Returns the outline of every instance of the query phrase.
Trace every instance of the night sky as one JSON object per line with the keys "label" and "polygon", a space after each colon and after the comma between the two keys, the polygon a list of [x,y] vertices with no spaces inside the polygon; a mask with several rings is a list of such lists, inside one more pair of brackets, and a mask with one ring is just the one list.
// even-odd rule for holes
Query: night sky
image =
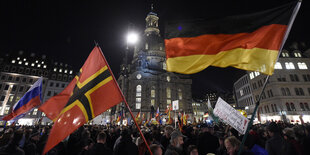
{"label": "night sky", "polygon": [[[28,53],[45,54],[50,58],[62,62],[70,64],[77,70],[82,66],[87,57],[94,45],[94,41],[98,42],[102,49],[116,77],[119,75],[119,67],[125,47],[125,36],[129,23],[134,24],[135,29],[139,31],[141,36],[145,27],[145,18],[147,14],[151,9],[151,3],[154,3],[154,12],[158,13],[161,33],[163,36],[165,21],[201,18],[211,19],[232,15],[245,14],[275,7],[292,0],[209,0],[201,1],[189,0],[185,1],[175,0],[159,0],[155,1],[147,0],[115,0],[111,1],[105,0],[74,0],[70,1],[62,0],[6,0],[0,2],[0,53],[17,53],[20,49]],[[210,67],[202,72],[192,75],[193,81],[193,97],[197,98],[201,98],[204,93],[212,91],[225,92],[232,90],[233,82],[243,75],[244,71],[231,68],[220,68]],[[310,49],[310,6],[309,2],[303,1],[302,5],[285,47],[295,41],[300,42],[305,42]]]}

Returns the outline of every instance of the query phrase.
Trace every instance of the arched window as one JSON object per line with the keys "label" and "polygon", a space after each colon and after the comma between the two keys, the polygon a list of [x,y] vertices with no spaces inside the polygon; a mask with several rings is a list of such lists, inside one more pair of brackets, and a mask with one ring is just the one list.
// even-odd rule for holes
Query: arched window
{"label": "arched window", "polygon": [[309,103],[304,103],[305,109],[309,111],[310,110],[308,104]]}
{"label": "arched window", "polygon": [[275,112],[274,109],[273,103],[272,105],[271,103],[272,112]]}
{"label": "arched window", "polygon": [[276,112],[278,112],[276,104],[274,104],[275,113]]}
{"label": "arched window", "polygon": [[155,94],[156,96],[155,91],[155,86],[152,86],[151,89],[151,97],[154,98],[155,98]]}
{"label": "arched window", "polygon": [[296,111],[296,109],[294,103],[291,103],[291,107],[292,111]]}
{"label": "arched window", "polygon": [[284,88],[281,88],[282,95],[285,96],[286,96],[286,92]]}
{"label": "arched window", "polygon": [[179,100],[182,100],[183,96],[182,98],[182,91],[179,87],[178,92],[178,96]]}
{"label": "arched window", "polygon": [[141,93],[142,89],[141,85],[137,85],[136,88],[136,97],[141,97]]}
{"label": "arched window", "polygon": [[168,86],[166,89],[166,94],[167,98],[171,98],[171,90]]}
{"label": "arched window", "polygon": [[302,111],[306,111],[305,110],[303,103],[300,103],[300,107]]}
{"label": "arched window", "polygon": [[286,103],[286,107],[288,111],[292,111],[291,110],[289,103]]}
{"label": "arched window", "polygon": [[291,94],[289,88],[285,88],[286,94],[287,96],[291,96]]}

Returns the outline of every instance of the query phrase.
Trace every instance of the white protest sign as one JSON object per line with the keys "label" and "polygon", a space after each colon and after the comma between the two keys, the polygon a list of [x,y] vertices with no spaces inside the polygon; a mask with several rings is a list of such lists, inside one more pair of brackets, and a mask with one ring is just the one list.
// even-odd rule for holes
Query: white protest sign
{"label": "white protest sign", "polygon": [[176,100],[172,102],[172,110],[178,110],[179,108],[178,100]]}
{"label": "white protest sign", "polygon": [[227,103],[222,99],[219,97],[214,110],[213,111],[214,115],[215,115],[222,119],[223,121],[231,126],[239,132],[239,133],[244,134],[245,134],[248,123],[249,122],[248,119],[243,116],[240,112],[236,110]]}

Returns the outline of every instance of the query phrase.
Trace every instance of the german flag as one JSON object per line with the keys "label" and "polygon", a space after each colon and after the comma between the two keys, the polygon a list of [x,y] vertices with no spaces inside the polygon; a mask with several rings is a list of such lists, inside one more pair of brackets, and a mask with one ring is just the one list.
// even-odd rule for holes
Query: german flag
{"label": "german flag", "polygon": [[80,72],[64,90],[64,91],[50,99],[45,103],[39,109],[55,122],[51,130],[51,131],[43,153],[44,154],[46,153],[60,142],[78,128],[106,110],[119,103],[123,100],[122,94],[106,61],[99,47],[96,46],[92,51],[80,71]]}
{"label": "german flag", "polygon": [[289,31],[288,26],[290,22],[292,23],[300,5],[296,5],[297,2],[293,2],[268,10],[251,14],[232,16],[220,19],[213,20],[198,20],[178,22],[168,22],[166,26],[165,39],[166,57],[167,71],[185,74],[192,74],[203,70],[209,66],[224,67],[232,66],[233,67],[245,70],[256,71],[270,75],[274,73],[274,68],[283,40],[285,40],[285,35]]}

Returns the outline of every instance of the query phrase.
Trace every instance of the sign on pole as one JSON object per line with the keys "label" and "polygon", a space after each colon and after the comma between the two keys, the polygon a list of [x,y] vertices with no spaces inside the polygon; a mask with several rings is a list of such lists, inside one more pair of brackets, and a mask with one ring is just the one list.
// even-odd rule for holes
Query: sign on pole
{"label": "sign on pole", "polygon": [[178,110],[179,108],[179,104],[178,100],[176,100],[172,102],[172,110]]}
{"label": "sign on pole", "polygon": [[226,123],[228,124],[238,131],[239,133],[244,134],[245,134],[247,126],[249,122],[247,118],[243,116],[240,112],[236,110],[232,107],[229,104],[219,97],[214,110],[213,113],[220,118]]}

